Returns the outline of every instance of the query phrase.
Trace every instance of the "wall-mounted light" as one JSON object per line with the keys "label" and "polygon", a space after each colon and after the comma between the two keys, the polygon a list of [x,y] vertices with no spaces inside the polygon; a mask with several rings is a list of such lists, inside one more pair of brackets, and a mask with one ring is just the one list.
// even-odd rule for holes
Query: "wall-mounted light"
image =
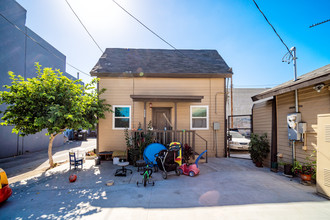
{"label": "wall-mounted light", "polygon": [[150,101],[149,106],[151,109],[152,107],[152,103]]}
{"label": "wall-mounted light", "polygon": [[325,87],[324,83],[321,83],[316,85],[312,88],[316,91],[319,92],[324,88],[324,85]]}

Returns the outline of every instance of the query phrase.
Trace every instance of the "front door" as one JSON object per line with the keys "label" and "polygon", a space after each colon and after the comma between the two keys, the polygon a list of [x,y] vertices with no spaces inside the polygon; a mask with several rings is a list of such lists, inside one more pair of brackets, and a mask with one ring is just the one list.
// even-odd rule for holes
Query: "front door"
{"label": "front door", "polygon": [[155,107],[157,108],[152,108],[152,125],[154,129],[161,130],[170,130],[172,129],[171,124],[171,108],[167,107]]}
{"label": "front door", "polygon": [[[152,125],[154,129],[159,130],[172,130],[171,123],[171,108],[165,107],[155,107],[157,108],[152,108]],[[171,135],[172,136],[170,132],[161,132],[163,133],[159,133],[156,138],[158,143],[160,143],[166,146],[166,145],[170,143],[171,139]]]}

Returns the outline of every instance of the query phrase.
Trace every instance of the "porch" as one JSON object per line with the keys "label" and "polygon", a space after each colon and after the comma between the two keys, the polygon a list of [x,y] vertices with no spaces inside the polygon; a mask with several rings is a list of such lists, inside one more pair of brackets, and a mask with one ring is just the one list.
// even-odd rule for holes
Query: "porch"
{"label": "porch", "polygon": [[195,155],[199,155],[203,152],[196,152],[196,138],[199,138],[204,144],[206,152],[205,155],[205,161],[207,164],[208,160],[208,141],[198,134],[197,134],[195,130],[148,130],[148,128],[145,132],[145,130],[132,130],[130,131],[130,135],[132,142],[132,147],[135,148],[139,148],[139,147],[141,140],[145,141],[147,137],[147,139],[152,143],[159,143],[165,146],[169,145],[172,142],[180,142],[183,148],[185,144],[186,144],[192,148],[193,154],[192,158],[195,159]]}

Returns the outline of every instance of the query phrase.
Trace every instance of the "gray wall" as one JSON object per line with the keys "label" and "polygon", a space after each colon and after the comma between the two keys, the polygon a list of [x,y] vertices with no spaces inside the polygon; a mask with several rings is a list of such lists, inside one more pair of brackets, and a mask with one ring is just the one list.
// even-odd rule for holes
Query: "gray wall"
{"label": "gray wall", "polygon": [[[252,114],[252,109],[253,103],[251,97],[262,92],[266,90],[266,88],[233,88],[233,115],[241,115]],[[229,95],[227,104],[227,108],[226,110],[227,116],[231,115],[231,110],[230,103],[231,105],[230,88],[229,91]]]}
{"label": "gray wall", "polygon": [[[54,69],[60,69],[64,74],[72,79],[77,79],[65,72],[65,63],[66,57],[55,48],[27,27],[25,26],[26,16],[26,10],[14,0],[0,0],[0,13],[16,25],[28,35],[30,36],[53,53],[62,59],[60,60],[27,37],[21,32],[14,27],[0,15],[0,89],[4,90],[3,86],[12,83],[8,75],[8,71],[12,71],[16,74],[22,75],[26,78],[36,77],[35,62],[39,62],[44,67],[51,67]],[[13,126],[0,126],[0,158],[8,157],[23,154],[28,151],[29,152],[38,151],[43,149],[47,149],[49,140],[48,136],[45,136],[46,130],[34,135],[29,135],[25,137],[21,137],[11,132]],[[54,147],[59,146],[63,144],[63,135],[58,135],[54,141]],[[0,109],[3,110],[7,107],[3,104]]]}

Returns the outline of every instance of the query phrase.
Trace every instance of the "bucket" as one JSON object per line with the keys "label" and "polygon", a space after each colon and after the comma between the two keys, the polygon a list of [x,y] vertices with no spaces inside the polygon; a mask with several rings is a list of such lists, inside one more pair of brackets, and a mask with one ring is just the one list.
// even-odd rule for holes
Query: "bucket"
{"label": "bucket", "polygon": [[119,162],[119,158],[118,157],[114,157],[113,160],[113,164],[118,164]]}

